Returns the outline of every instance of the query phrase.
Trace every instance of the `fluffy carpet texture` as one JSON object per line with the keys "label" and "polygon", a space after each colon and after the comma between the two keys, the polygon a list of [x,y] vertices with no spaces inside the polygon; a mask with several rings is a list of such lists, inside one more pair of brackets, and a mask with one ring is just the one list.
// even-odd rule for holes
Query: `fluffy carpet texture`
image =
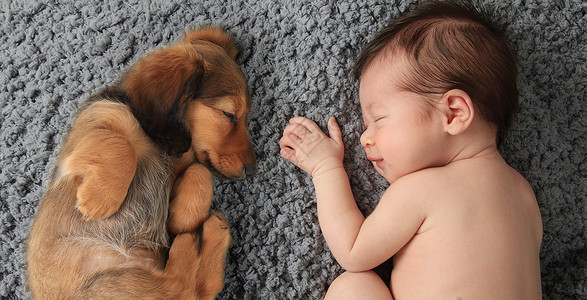
{"label": "fluffy carpet texture", "polygon": [[[214,209],[223,212],[231,223],[234,244],[229,250],[225,287],[218,299],[322,299],[329,284],[342,270],[331,255],[319,229],[313,187],[310,177],[279,156],[279,138],[290,117],[301,115],[314,119],[324,128],[328,117],[334,114],[342,126],[345,143],[345,163],[359,207],[368,215],[387,185],[368,163],[359,142],[362,124],[355,83],[349,77],[350,69],[362,46],[385,23],[407,9],[411,1],[332,0],[240,1],[115,1],[106,2],[95,1],[23,2],[3,1],[0,5],[0,198],[0,297],[7,299],[30,299],[26,284],[24,252],[29,228],[55,163],[54,157],[77,109],[91,93],[116,80],[123,70],[150,50],[179,40],[186,29],[209,25],[221,26],[233,35],[241,51],[238,60],[248,78],[254,104],[248,121],[259,164],[259,174],[254,178],[236,182],[216,180]],[[485,3],[496,9],[508,26],[507,33],[520,57],[519,81],[521,112],[501,151],[506,160],[527,178],[534,190],[542,212],[544,231],[541,259],[544,299],[587,299],[587,161],[586,66],[587,46],[587,4],[581,0],[492,0]]]}

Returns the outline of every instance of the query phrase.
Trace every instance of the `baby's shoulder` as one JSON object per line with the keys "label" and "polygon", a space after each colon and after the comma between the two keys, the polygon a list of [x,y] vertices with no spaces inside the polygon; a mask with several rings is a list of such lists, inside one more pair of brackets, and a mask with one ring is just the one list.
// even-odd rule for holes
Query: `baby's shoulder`
{"label": "baby's shoulder", "polygon": [[445,184],[458,176],[458,172],[455,170],[445,166],[441,167],[427,168],[414,172],[405,175],[395,181],[391,186],[395,185],[397,189],[398,188],[404,188],[409,189],[417,187],[426,189],[427,188],[436,188]]}
{"label": "baby's shoulder", "polygon": [[451,179],[448,177],[451,172],[442,168],[427,168],[403,176],[399,178],[390,185],[385,194],[393,196],[400,196],[414,200],[429,198],[430,195],[438,195],[446,191]]}
{"label": "baby's shoulder", "polygon": [[489,193],[496,190],[526,190],[531,192],[529,185],[522,175],[521,175],[502,160],[496,159],[475,159],[456,162],[440,167],[427,168],[406,175],[393,182],[388,190],[394,194],[409,194],[412,198],[435,199],[441,198],[445,195],[448,197],[454,198],[461,194],[476,194],[484,192]]}

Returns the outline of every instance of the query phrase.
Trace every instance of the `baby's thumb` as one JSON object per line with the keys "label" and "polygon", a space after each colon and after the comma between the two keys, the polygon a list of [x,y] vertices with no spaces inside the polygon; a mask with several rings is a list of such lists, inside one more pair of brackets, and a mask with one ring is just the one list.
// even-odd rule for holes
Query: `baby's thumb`
{"label": "baby's thumb", "polygon": [[332,117],[329,118],[328,123],[329,136],[334,140],[340,144],[342,144],[342,134],[340,128],[335,119],[333,115]]}

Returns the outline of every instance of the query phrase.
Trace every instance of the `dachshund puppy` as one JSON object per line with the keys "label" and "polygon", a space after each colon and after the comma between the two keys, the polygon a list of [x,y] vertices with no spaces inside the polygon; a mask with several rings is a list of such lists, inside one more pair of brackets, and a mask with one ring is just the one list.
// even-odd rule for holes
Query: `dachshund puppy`
{"label": "dachshund puppy", "polygon": [[27,247],[28,284],[36,299],[213,299],[222,288],[226,252],[231,242],[228,223],[220,213],[210,213],[213,188],[211,174],[228,179],[240,179],[256,174],[257,166],[247,127],[247,118],[251,103],[246,79],[235,61],[237,49],[232,39],[219,28],[205,28],[188,32],[180,43],[153,52],[142,58],[124,74],[118,83],[91,96],[78,113],[63,144],[48,188],[40,204],[30,234]]}

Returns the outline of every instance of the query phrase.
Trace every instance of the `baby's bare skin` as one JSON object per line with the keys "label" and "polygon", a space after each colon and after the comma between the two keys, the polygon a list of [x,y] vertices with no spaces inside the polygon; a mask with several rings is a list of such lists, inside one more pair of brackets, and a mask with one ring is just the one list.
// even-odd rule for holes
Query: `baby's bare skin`
{"label": "baby's bare skin", "polygon": [[[474,106],[467,94],[459,90],[451,90],[442,95],[428,115],[421,118],[422,107],[417,95],[388,86],[394,75],[376,67],[366,69],[360,84],[360,97],[366,129],[361,138],[367,156],[377,171],[391,183],[372,213],[366,219],[356,205],[342,161],[344,148],[340,130],[333,117],[328,122],[329,137],[325,135],[313,121],[300,117],[292,118],[280,142],[282,156],[312,175],[316,192],[318,216],[323,235],[334,256],[346,272],[333,282],[325,299],[449,299],[541,299],[539,253],[542,236],[541,217],[532,189],[522,176],[504,162],[496,147],[494,128],[474,113]],[[385,283],[370,270],[393,256],[394,266],[389,283]],[[390,69],[401,69],[401,59],[398,66]]]}
{"label": "baby's bare skin", "polygon": [[[366,220],[354,206],[354,201],[342,201],[353,197],[342,164],[337,165],[334,159],[317,172],[313,180],[316,188],[320,224],[329,247],[341,265],[350,272],[367,272],[393,255],[394,266],[389,287],[395,299],[541,299],[539,252],[542,235],[542,225],[539,210],[531,188],[523,177],[505,163],[496,149],[488,149],[471,158],[459,160],[439,168],[429,168],[412,173],[395,181],[384,193],[376,209]],[[348,289],[349,282],[343,282],[344,295],[354,298]],[[362,299],[370,299],[365,295],[378,290],[371,288],[362,290]],[[331,295],[330,291],[326,298],[340,299],[341,295]],[[365,287],[369,282],[359,282],[358,287]]]}
{"label": "baby's bare skin", "polygon": [[[394,297],[400,299],[541,299],[539,251],[542,234],[541,218],[533,193],[526,180],[504,162],[496,151],[482,156],[452,163],[446,167],[423,170],[399,181],[387,191],[385,197],[393,197],[396,192],[409,192],[424,220],[416,233],[406,245],[395,254],[391,285]],[[422,182],[426,182],[426,188],[422,188]]]}

